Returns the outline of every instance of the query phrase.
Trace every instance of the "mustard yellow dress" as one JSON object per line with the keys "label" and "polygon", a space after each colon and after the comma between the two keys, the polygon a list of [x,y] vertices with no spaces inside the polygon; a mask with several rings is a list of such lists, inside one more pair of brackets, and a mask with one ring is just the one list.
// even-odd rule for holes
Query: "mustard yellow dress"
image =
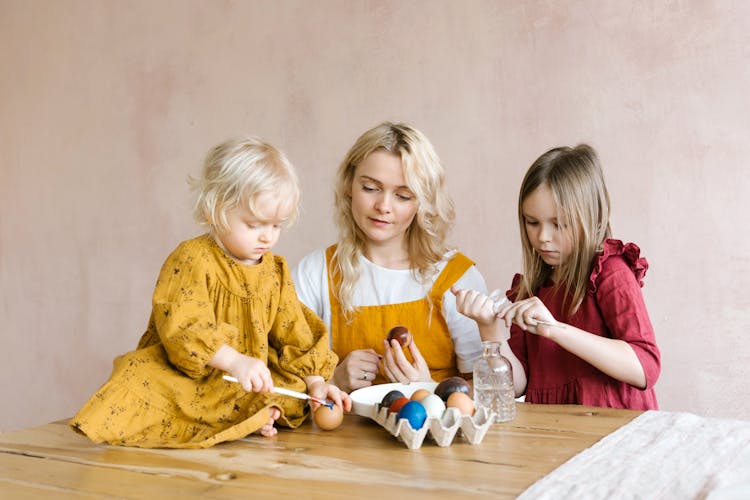
{"label": "mustard yellow dress", "polygon": [[239,439],[259,429],[270,420],[269,408],[276,405],[283,413],[276,423],[293,428],[299,426],[310,412],[304,401],[274,394],[246,393],[239,384],[222,380],[223,373],[206,364],[224,343],[244,354],[264,360],[269,368],[276,386],[306,392],[304,377],[314,375],[329,379],[339,359],[330,349],[325,324],[298,300],[285,258],[268,253],[258,265],[242,265],[227,255],[209,235],[203,235],[180,244],[167,259],[162,268],[155,288],[148,327],[135,350],[116,358],[110,378],[85,404],[70,422],[71,427],[96,442],[140,447],[203,448],[225,441]]}

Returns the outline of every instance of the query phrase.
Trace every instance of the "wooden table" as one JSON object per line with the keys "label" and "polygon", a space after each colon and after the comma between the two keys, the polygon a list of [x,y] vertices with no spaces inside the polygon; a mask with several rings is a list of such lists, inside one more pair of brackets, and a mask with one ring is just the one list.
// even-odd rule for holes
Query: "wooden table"
{"label": "wooden table", "polygon": [[439,447],[427,439],[421,448],[412,451],[372,420],[355,415],[347,415],[342,426],[333,431],[321,431],[308,422],[297,430],[282,430],[272,439],[255,436],[205,450],[154,450],[97,445],[70,430],[65,420],[34,428],[0,434],[0,498],[66,497],[71,498],[353,498],[451,498],[471,496],[515,497],[536,481],[576,454],[636,417],[641,412],[576,406],[535,405],[519,403],[516,421],[492,425],[481,444],[470,445],[457,436],[450,447]]}

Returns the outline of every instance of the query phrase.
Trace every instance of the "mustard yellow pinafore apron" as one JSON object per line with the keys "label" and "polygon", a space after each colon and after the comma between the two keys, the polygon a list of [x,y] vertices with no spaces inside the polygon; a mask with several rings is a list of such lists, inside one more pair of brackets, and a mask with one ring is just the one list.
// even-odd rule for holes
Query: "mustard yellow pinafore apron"
{"label": "mustard yellow pinafore apron", "polygon": [[[462,253],[456,253],[441,272],[429,292],[428,297],[408,302],[374,306],[362,306],[349,318],[345,317],[335,293],[340,284],[340,278],[332,276],[332,262],[336,244],[326,249],[326,260],[328,272],[329,298],[331,306],[331,334],[333,350],[342,361],[350,352],[360,349],[372,349],[383,355],[383,342],[392,326],[401,325],[409,329],[417,346],[428,365],[433,379],[439,381],[458,374],[454,347],[446,321],[443,315],[443,295],[474,263]],[[372,384],[377,384],[389,382],[380,372]],[[403,349],[404,354],[411,363],[413,361],[408,349]]]}

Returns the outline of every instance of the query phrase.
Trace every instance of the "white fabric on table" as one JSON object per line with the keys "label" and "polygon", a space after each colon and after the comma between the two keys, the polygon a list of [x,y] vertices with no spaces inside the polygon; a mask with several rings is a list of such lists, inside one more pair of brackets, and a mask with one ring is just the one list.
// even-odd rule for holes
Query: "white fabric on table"
{"label": "white fabric on table", "polygon": [[750,421],[708,418],[687,413],[656,411],[647,411],[632,421],[575,456],[527,489],[519,498],[528,499],[592,498],[597,499],[653,498],[672,499],[750,499]]}

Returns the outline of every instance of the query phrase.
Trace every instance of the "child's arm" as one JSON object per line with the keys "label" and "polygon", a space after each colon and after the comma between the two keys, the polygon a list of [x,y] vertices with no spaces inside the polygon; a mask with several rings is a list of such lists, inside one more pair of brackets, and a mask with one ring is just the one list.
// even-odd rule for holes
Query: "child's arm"
{"label": "child's arm", "polygon": [[230,346],[222,345],[216,352],[208,363],[209,366],[228,373],[234,377],[241,383],[244,390],[248,392],[270,392],[274,387],[270,371],[262,360],[242,354]]}
{"label": "child's arm", "polygon": [[[645,373],[640,361],[629,344],[622,340],[603,337],[569,325],[564,325],[556,321],[542,301],[536,296],[516,302],[501,310],[499,314],[508,326],[513,323],[523,330],[550,339],[566,350],[579,357],[604,373],[615,379],[641,389],[645,388],[647,383]],[[558,326],[536,324],[538,320],[557,324]]]}
{"label": "child's arm", "polygon": [[454,287],[450,289],[456,297],[456,305],[459,312],[472,319],[477,323],[482,341],[492,341],[501,342],[501,354],[508,359],[512,366],[515,395],[519,397],[525,393],[527,382],[527,377],[523,366],[507,344],[507,336],[503,330],[504,323],[494,312],[494,302],[485,295],[477,291],[471,290],[462,290]]}
{"label": "child's arm", "polygon": [[334,372],[338,359],[329,346],[328,331],[321,319],[298,299],[286,262],[281,256],[275,256],[277,262],[278,280],[280,284],[279,301],[268,336],[268,345],[269,349],[268,366],[276,378],[277,374],[286,379],[285,385],[291,383],[293,378],[299,378],[300,383],[308,376],[319,376],[326,380],[330,379]]}

